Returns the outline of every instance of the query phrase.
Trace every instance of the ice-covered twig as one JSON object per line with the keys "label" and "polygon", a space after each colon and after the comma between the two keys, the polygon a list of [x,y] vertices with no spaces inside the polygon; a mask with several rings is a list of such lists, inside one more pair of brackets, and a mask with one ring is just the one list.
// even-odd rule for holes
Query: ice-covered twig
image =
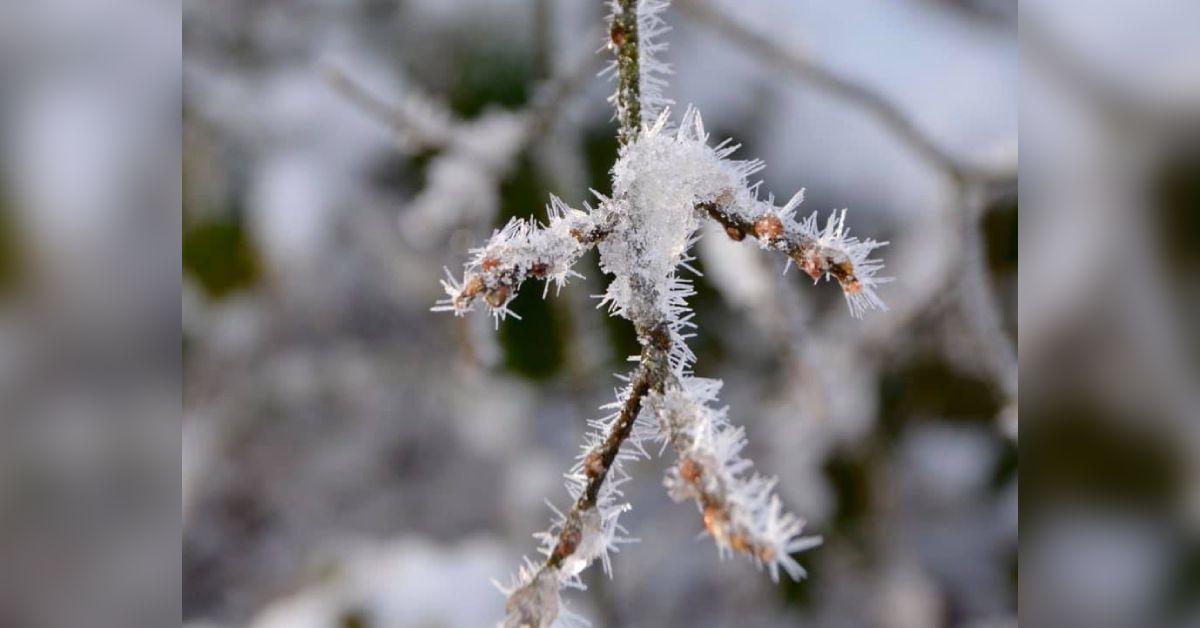
{"label": "ice-covered twig", "polygon": [[791,555],[820,544],[820,537],[800,537],[804,522],[793,515],[783,511],[781,501],[772,491],[777,480],[749,472],[753,464],[740,455],[746,441],[743,429],[730,424],[726,418],[727,410],[715,406],[721,384],[719,380],[685,377],[662,393],[653,394],[649,402],[660,422],[664,436],[678,453],[678,461],[665,480],[671,495],[676,501],[694,500],[702,513],[705,530],[713,538],[722,554],[734,552],[746,555],[760,567],[765,566],[776,581],[781,567],[792,579],[802,578],[805,572]]}
{"label": "ice-covered twig", "polygon": [[600,559],[606,572],[612,574],[608,553],[617,551],[620,544],[633,541],[617,535],[625,531],[616,520],[629,506],[620,502],[619,486],[629,478],[621,467],[622,460],[637,455],[620,449],[633,433],[643,400],[654,380],[650,369],[644,363],[634,373],[615,403],[608,405],[616,412],[594,423],[595,432],[590,434],[575,465],[567,475],[568,489],[575,501],[565,515],[556,510],[557,518],[549,530],[533,535],[542,542],[540,550],[546,557],[540,567],[528,562],[520,569],[512,587],[499,587],[508,597],[505,626],[548,626],[560,612],[559,588],[579,585],[578,575],[596,559]]}
{"label": "ice-covered twig", "polygon": [[548,210],[549,222],[543,227],[530,220],[514,218],[504,227],[496,231],[485,246],[472,250],[473,259],[465,265],[465,273],[461,282],[447,271],[447,279],[442,282],[448,297],[438,302],[433,311],[451,311],[460,316],[472,310],[478,299],[482,299],[498,321],[509,315],[520,318],[507,307],[525,280],[532,277],[546,281],[546,291],[552,281],[559,289],[573,276],[580,276],[572,268],[579,258],[610,232],[607,221],[608,213],[602,209],[583,211],[572,209],[556,197],[552,197]]}
{"label": "ice-covered twig", "polygon": [[869,309],[887,310],[886,306],[876,293],[876,286],[889,282],[890,278],[877,277],[876,273],[882,268],[882,263],[868,257],[873,250],[889,243],[869,239],[862,241],[850,236],[844,223],[845,211],[832,213],[823,228],[818,229],[815,213],[797,222],[793,217],[795,209],[804,196],[802,190],[782,207],[775,207],[771,202],[753,204],[749,211],[734,205],[734,195],[724,195],[698,206],[723,226],[730,239],[740,241],[749,236],[757,239],[763,248],[784,253],[815,281],[823,277],[835,279],[842,288],[854,316],[860,317]]}

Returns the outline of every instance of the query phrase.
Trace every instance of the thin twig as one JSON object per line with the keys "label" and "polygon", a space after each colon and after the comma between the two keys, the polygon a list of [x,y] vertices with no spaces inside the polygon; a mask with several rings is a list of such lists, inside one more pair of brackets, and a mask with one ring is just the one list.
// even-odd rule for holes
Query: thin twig
{"label": "thin twig", "polygon": [[563,560],[574,551],[576,543],[570,541],[581,533],[583,513],[595,507],[600,490],[619,452],[620,447],[630,434],[646,394],[650,389],[651,379],[650,370],[644,365],[637,369],[631,383],[629,393],[616,420],[603,443],[588,454],[584,462],[584,469],[588,480],[581,495],[573,505],[566,517],[559,535],[559,541],[547,559],[544,568],[549,569],[559,569]]}
{"label": "thin twig", "polygon": [[875,90],[841,75],[793,47],[778,42],[750,28],[706,0],[678,0],[677,5],[682,12],[709,26],[739,46],[801,79],[869,113],[924,159],[952,178],[992,178],[993,173],[973,165],[967,164],[938,145],[899,107]]}
{"label": "thin twig", "polygon": [[423,124],[405,108],[389,103],[339,68],[331,66],[324,66],[322,72],[329,84],[349,101],[420,148],[438,149],[444,147],[449,138]]}
{"label": "thin twig", "polygon": [[[517,144],[518,151],[530,144],[555,122],[569,99],[580,92],[589,79],[594,75],[597,62],[590,46],[586,50],[581,47],[580,51],[551,77],[536,87],[529,103],[521,112],[525,119],[524,133]],[[322,70],[330,85],[351,102],[368,114],[415,144],[417,148],[438,150],[446,147],[451,141],[451,137],[423,123],[405,107],[389,102],[339,68],[326,65]],[[451,119],[451,127],[462,123]],[[443,114],[450,120],[451,114],[444,110]],[[594,37],[588,36],[587,41],[594,41]]]}
{"label": "thin twig", "polygon": [[618,88],[616,96],[618,121],[620,126],[618,138],[622,147],[636,140],[641,126],[640,74],[639,59],[638,0],[617,0],[610,30],[610,41],[616,52],[618,76]]}
{"label": "thin twig", "polygon": [[740,241],[747,237],[756,238],[784,253],[812,278],[816,279],[826,274],[832,275],[845,290],[853,293],[862,289],[855,267],[849,260],[829,255],[811,238],[793,236],[787,233],[782,222],[776,215],[764,214],[754,221],[716,202],[701,203],[697,208],[705,212],[724,227],[726,234],[732,239]]}
{"label": "thin twig", "polygon": [[[1003,328],[1000,307],[993,290],[993,281],[986,263],[986,248],[983,240],[982,225],[978,224],[982,212],[976,211],[963,218],[971,223],[961,230],[964,236],[961,256],[958,292],[960,300],[960,307],[976,339],[980,343],[985,362],[985,367],[994,383],[1000,388],[1000,392],[1011,402],[1016,400],[1018,384],[1017,367],[1017,357],[1013,342]],[[977,200],[985,191],[977,189],[967,189],[968,206],[979,209],[984,201]]]}

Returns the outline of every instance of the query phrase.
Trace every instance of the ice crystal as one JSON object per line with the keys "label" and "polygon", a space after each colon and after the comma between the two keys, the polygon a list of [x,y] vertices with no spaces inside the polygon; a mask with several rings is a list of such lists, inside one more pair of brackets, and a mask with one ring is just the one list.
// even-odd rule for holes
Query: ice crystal
{"label": "ice crystal", "polygon": [[801,537],[804,521],[783,511],[780,499],[772,493],[777,480],[749,472],[753,463],[742,457],[741,452],[746,444],[744,430],[729,423],[726,409],[714,407],[721,384],[719,380],[688,377],[664,394],[651,396],[650,404],[662,422],[663,438],[672,440],[680,454],[680,461],[664,480],[670,494],[676,501],[695,500],[703,513],[707,533],[714,538],[723,557],[735,551],[749,555],[757,565],[767,567],[773,579],[777,580],[780,567],[797,581],[805,572],[791,555],[820,544],[820,537]]}

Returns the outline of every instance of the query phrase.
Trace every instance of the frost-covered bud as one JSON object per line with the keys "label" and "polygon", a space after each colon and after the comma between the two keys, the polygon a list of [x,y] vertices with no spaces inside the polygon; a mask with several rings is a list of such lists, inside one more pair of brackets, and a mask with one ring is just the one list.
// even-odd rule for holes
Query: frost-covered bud
{"label": "frost-covered bud", "polygon": [[729,522],[727,514],[723,508],[716,504],[710,504],[705,507],[703,514],[703,522],[706,530],[720,543],[724,542],[727,527]]}
{"label": "frost-covered bud", "polygon": [[801,269],[804,272],[815,281],[820,279],[825,272],[825,258],[814,246],[802,249],[798,249],[794,254],[794,258]]}
{"label": "frost-covered bud", "polygon": [[587,478],[592,479],[600,477],[606,470],[603,459],[599,452],[592,452],[587,455],[583,464],[583,468]]}
{"label": "frost-covered bud", "polygon": [[678,472],[681,479],[691,484],[697,484],[703,475],[703,470],[700,464],[690,457],[685,457],[680,463]]}
{"label": "frost-covered bud", "polygon": [[561,567],[563,574],[570,576],[580,573],[596,558],[605,551],[608,545],[601,515],[595,507],[582,511],[579,515],[578,525],[565,528],[560,538],[560,544],[565,551]]}
{"label": "frost-covered bud", "polygon": [[558,616],[560,603],[559,596],[559,579],[556,570],[544,569],[537,572],[527,584],[511,592],[506,603],[506,617],[502,628],[548,628]]}
{"label": "frost-covered bud", "polygon": [[782,222],[779,217],[772,214],[766,214],[754,222],[754,229],[756,237],[764,242],[771,242],[783,236],[784,232],[784,227]]}
{"label": "frost-covered bud", "polygon": [[525,280],[531,277],[547,281],[547,293],[550,282],[560,287],[571,277],[579,275],[571,267],[583,253],[606,235],[605,227],[596,223],[590,213],[572,209],[559,199],[552,197],[548,208],[549,222],[544,226],[528,220],[514,219],[493,234],[486,245],[473,250],[474,258],[465,265],[463,282],[459,282],[447,271],[448,278],[441,283],[449,298],[439,300],[433,310],[450,312],[462,316],[471,310],[480,296],[497,320],[510,315],[519,318],[507,307]]}
{"label": "frost-covered bud", "polygon": [[486,293],[485,300],[489,306],[495,309],[503,308],[510,300],[511,292],[507,285],[500,284]]}

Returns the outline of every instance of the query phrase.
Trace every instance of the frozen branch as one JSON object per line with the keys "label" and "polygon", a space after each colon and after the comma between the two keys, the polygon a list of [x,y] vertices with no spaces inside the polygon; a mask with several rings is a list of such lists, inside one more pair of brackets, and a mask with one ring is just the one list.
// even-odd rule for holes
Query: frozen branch
{"label": "frozen branch", "polygon": [[615,52],[615,64],[618,77],[618,88],[614,96],[619,126],[619,143],[624,146],[635,140],[641,125],[639,63],[638,0],[616,0],[610,22],[610,46]]}
{"label": "frozen branch", "polygon": [[804,521],[784,511],[773,489],[776,480],[746,473],[753,464],[739,455],[746,439],[715,406],[719,382],[695,378],[691,369],[696,357],[685,343],[694,325],[687,300],[695,291],[683,276],[701,225],[711,216],[734,238],[755,237],[762,247],[783,252],[816,280],[826,276],[839,282],[853,316],[886,309],[875,289],[889,279],[876,276],[883,263],[868,256],[883,243],[849,237],[842,212],[833,214],[821,229],[815,213],[800,221],[793,217],[802,193],[781,207],[758,197],[758,185],[748,181],[763,163],[728,159],[738,146],[710,145],[699,112],[689,107],[675,128],[661,92],[667,67],[654,57],[665,46],[654,39],[668,29],[659,16],[667,4],[659,0],[614,0],[608,44],[617,56],[612,68],[619,84],[612,98],[619,123],[620,156],[611,169],[613,195],[580,212],[553,198],[545,227],[519,218],[496,232],[465,266],[463,279],[443,281],[448,296],[434,308],[464,315],[481,299],[498,320],[512,313],[508,306],[523,282],[532,277],[564,284],[580,256],[594,246],[599,252],[601,270],[613,277],[600,301],[613,314],[632,322],[642,347],[638,366],[607,417],[595,422],[566,484],[575,503],[538,537],[545,560],[541,565],[527,561],[510,587],[502,587],[508,598],[505,626],[547,626],[562,613],[559,588],[581,585],[578,575],[599,557],[609,573],[608,552],[624,541],[616,518],[629,506],[620,502],[619,486],[628,479],[620,464],[636,452],[621,450],[626,442],[643,454],[642,442],[650,437],[672,445],[680,460],[667,482],[675,499],[694,498],[721,554],[743,553],[777,579],[780,570],[797,579],[805,574],[792,555],[820,542],[800,535]]}
{"label": "frozen branch", "polygon": [[702,203],[698,207],[723,226],[727,235],[735,241],[741,241],[748,236],[758,240],[762,248],[782,252],[816,282],[823,277],[835,279],[840,285],[855,316],[860,317],[869,309],[887,310],[874,288],[891,280],[874,276],[883,264],[868,257],[873,250],[888,243],[871,240],[861,241],[849,236],[844,224],[844,212],[831,215],[824,229],[817,230],[815,214],[797,223],[791,216],[803,197],[803,189],[780,209],[769,203],[759,203],[748,213],[733,205],[733,195],[724,195],[713,201]]}
{"label": "frozen branch", "polygon": [[714,407],[721,381],[690,377],[664,392],[651,395],[650,404],[659,419],[664,436],[677,452],[678,462],[670,471],[666,482],[671,496],[677,501],[693,499],[702,513],[705,530],[713,538],[722,554],[737,552],[747,556],[760,567],[766,566],[776,581],[780,567],[796,581],[806,574],[791,555],[820,544],[820,537],[802,537],[803,521],[783,511],[781,501],[772,493],[777,480],[756,474],[745,476],[753,464],[739,455],[746,442],[743,428],[731,426],[726,417],[727,409]]}
{"label": "frozen branch", "polygon": [[496,231],[485,246],[472,250],[473,259],[465,265],[464,276],[461,282],[448,273],[442,284],[448,296],[434,307],[434,311],[450,311],[461,316],[471,311],[478,299],[482,299],[498,321],[509,315],[520,318],[507,307],[527,278],[545,279],[547,292],[552,281],[560,289],[573,276],[581,276],[572,269],[581,256],[607,235],[610,229],[605,220],[607,212],[600,210],[581,211],[572,209],[556,197],[552,197],[548,210],[550,222],[544,227],[525,219],[514,218],[503,228]]}

